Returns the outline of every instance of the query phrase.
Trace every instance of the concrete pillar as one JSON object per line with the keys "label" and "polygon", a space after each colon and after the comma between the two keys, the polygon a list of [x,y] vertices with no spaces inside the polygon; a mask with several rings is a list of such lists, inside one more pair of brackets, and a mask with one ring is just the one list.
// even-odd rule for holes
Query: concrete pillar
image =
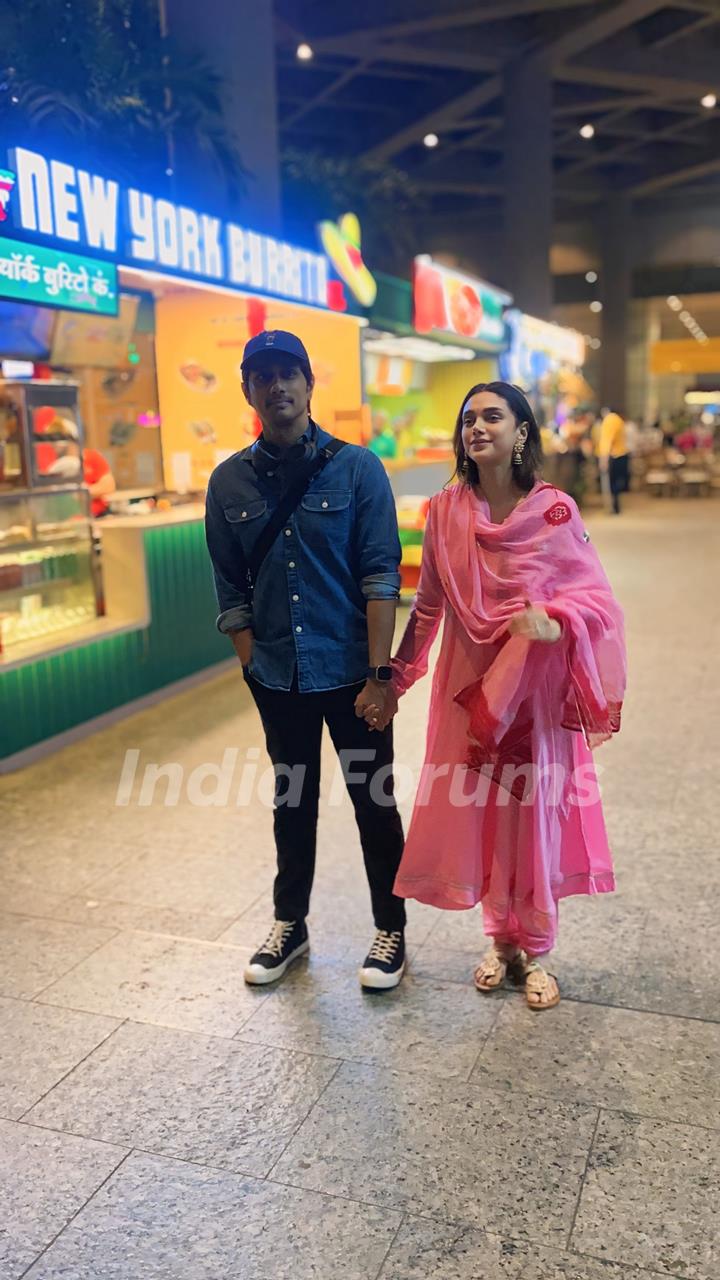
{"label": "concrete pillar", "polygon": [[180,133],[175,138],[175,188],[177,195],[198,207],[232,216],[252,229],[273,233],[281,232],[281,207],[272,0],[163,0],[157,0],[169,34],[189,55],[202,57],[223,78],[223,103],[226,128],[236,145],[247,173],[247,192],[229,209],[226,187],[208,158],[198,148],[190,146]]}
{"label": "concrete pillar", "polygon": [[600,371],[600,397],[602,405],[613,408],[622,413],[628,413],[627,397],[628,393],[627,371],[629,336],[629,308],[632,283],[630,229],[631,208],[629,199],[619,191],[607,201],[603,208],[599,229],[599,238],[601,250],[600,282],[600,299],[603,304],[601,332],[602,340]]}
{"label": "concrete pillar", "polygon": [[547,70],[533,62],[509,64],[504,74],[505,149],[504,158],[504,207],[505,265],[504,278],[496,282],[508,287],[521,311],[549,320],[553,301],[550,255],[553,225],[552,86]]}

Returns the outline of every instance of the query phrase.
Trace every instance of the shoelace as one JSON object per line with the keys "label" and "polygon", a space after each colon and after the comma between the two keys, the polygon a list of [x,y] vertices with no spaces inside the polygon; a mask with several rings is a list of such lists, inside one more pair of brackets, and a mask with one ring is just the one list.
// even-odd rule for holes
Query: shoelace
{"label": "shoelace", "polygon": [[293,922],[276,921],[271,930],[266,941],[261,948],[262,953],[280,957],[286,942],[295,927]]}
{"label": "shoelace", "polygon": [[376,935],[368,955],[368,960],[376,960],[382,963],[389,963],[393,960],[401,939],[402,935],[399,931],[389,933],[384,931],[377,931]]}

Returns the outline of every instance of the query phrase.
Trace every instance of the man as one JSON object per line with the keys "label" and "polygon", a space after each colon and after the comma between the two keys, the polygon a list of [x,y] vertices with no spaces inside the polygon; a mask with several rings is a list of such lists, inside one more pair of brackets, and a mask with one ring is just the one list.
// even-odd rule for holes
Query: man
{"label": "man", "polygon": [[[211,478],[207,496],[206,529],[220,611],[217,627],[230,636],[261,718],[276,776],[274,823],[278,870],[274,888],[275,924],[244,972],[248,984],[266,984],[281,978],[291,962],[309,949],[306,919],[315,866],[322,728],[325,722],[341,761],[359,829],[377,933],[359,974],[362,987],[374,990],[396,987],[405,971],[405,903],[391,892],[403,849],[403,831],[392,792],[392,726],[381,729],[390,696],[390,656],[399,586],[400,548],[393,497],[383,466],[368,450],[334,441],[309,416],[314,381],[306,349],[293,333],[261,332],[246,345],[242,365],[244,394],[264,427],[257,442],[218,465]],[[291,498],[295,502],[258,567],[258,537]],[[299,768],[304,776],[298,804],[290,805],[293,771]],[[369,706],[377,707],[378,730],[374,732],[362,716]],[[311,473],[304,496],[297,495]]]}
{"label": "man", "polygon": [[598,461],[603,482],[608,485],[613,513],[620,514],[620,494],[626,492],[629,486],[629,461],[625,421],[619,413],[606,409],[602,419],[597,447]]}

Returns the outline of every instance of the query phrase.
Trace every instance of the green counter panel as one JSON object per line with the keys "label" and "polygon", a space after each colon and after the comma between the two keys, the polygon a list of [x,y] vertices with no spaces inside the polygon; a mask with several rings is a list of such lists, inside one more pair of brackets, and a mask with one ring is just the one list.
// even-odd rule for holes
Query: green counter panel
{"label": "green counter panel", "polygon": [[146,530],[144,538],[152,621],[148,628],[84,644],[67,651],[0,674],[0,759],[13,754],[230,657],[228,640],[215,630],[216,604],[202,521]]}

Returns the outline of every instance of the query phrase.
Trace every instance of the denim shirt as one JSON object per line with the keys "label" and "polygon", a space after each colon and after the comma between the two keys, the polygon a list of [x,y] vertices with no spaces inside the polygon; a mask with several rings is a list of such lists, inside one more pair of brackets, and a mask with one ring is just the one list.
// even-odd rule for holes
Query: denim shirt
{"label": "denim shirt", "polygon": [[296,465],[297,457],[324,446],[332,437],[312,422],[307,433],[285,456],[263,439],[221,463],[210,477],[206,506],[206,532],[220,611],[216,626],[224,633],[252,626],[254,641],[249,674],[266,687],[290,690],[296,674],[300,692],[322,691],[364,681],[369,661],[366,601],[374,599],[398,599],[400,583],[399,564],[401,553],[394,500],[383,464],[365,448],[348,444],[314,476],[302,501],[279,534],[259,570],[251,603],[247,595],[246,558],[280,499],[286,468]]}

